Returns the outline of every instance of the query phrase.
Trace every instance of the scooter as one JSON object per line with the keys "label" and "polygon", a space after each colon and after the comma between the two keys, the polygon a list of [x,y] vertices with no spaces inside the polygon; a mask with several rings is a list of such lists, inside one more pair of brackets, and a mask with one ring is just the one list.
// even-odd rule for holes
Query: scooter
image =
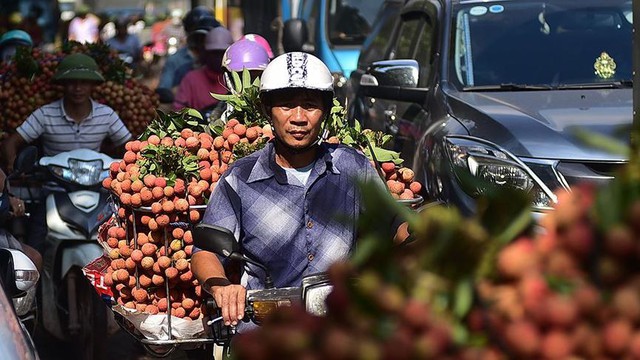
{"label": "scooter", "polygon": [[83,275],[82,268],[96,258],[103,254],[103,250],[97,241],[97,228],[113,214],[113,208],[108,200],[109,194],[101,187],[101,181],[107,176],[111,163],[117,161],[106,155],[88,149],[77,149],[50,157],[44,157],[39,160],[40,168],[46,170],[44,175],[50,192],[45,199],[47,229],[46,248],[43,254],[43,271],[41,283],[41,308],[48,310],[42,312],[41,320],[43,327],[48,334],[62,341],[73,342],[72,350],[76,359],[98,359],[105,355],[105,348],[108,326],[107,307]]}
{"label": "scooter", "polygon": [[[39,277],[39,273],[35,265],[25,254],[18,250],[2,248],[0,252],[0,280],[2,291],[0,295],[0,306],[3,310],[0,314],[0,319],[3,325],[3,330],[0,334],[0,348],[2,348],[2,358],[11,359],[39,359],[31,334],[20,319],[19,315],[22,310],[29,309],[33,298],[29,299],[29,294],[34,293]],[[13,312],[10,308],[8,298],[13,301]]]}
{"label": "scooter", "polygon": [[[262,264],[247,257],[241,253],[238,243],[235,239],[233,233],[227,229],[212,225],[200,223],[193,230],[194,245],[201,249],[212,252],[226,259],[252,264],[264,271],[264,276],[265,289],[247,291],[244,322],[252,322],[259,326],[265,318],[277,308],[289,306],[297,303],[302,304],[308,313],[318,316],[326,315],[326,299],[333,289],[326,273],[312,274],[304,277],[300,287],[275,288],[267,268]],[[221,310],[209,296],[206,300],[206,305],[210,318],[206,325],[211,327],[214,343],[219,346],[223,347],[223,354],[229,355],[229,345],[236,332],[235,328],[231,326],[224,326],[221,315]]]}
{"label": "scooter", "polygon": [[[14,308],[23,328],[27,330],[30,334],[34,333],[37,322],[37,317],[38,313],[37,308],[36,294],[37,290],[36,284],[40,276],[35,264],[29,259],[27,255],[14,248],[5,248],[9,253],[0,253],[0,270],[1,274],[9,276],[15,271],[19,271],[12,276],[21,283],[14,288],[11,286],[10,290]],[[13,180],[25,173],[30,171],[34,168],[37,157],[37,149],[34,147],[29,147],[21,152],[14,162],[13,172],[7,176],[7,185]],[[5,212],[0,212],[0,218],[3,224],[13,229],[18,218],[14,217],[9,211]],[[9,230],[3,229],[4,234],[0,234],[0,236],[14,237]],[[10,247],[11,241],[8,237],[7,241]],[[8,281],[8,286],[14,281]],[[23,216],[28,217],[28,212]],[[10,189],[5,189],[8,193]],[[14,254],[18,252],[21,254]]]}

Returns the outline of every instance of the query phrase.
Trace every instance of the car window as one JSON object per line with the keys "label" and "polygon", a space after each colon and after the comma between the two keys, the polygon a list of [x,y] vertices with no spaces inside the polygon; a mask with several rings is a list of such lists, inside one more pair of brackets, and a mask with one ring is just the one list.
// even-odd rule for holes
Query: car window
{"label": "car window", "polygon": [[454,77],[463,87],[499,85],[504,84],[561,86],[630,80],[632,76],[632,25],[630,21],[631,2],[626,0],[595,1],[591,0],[577,1],[558,0],[530,1],[523,0],[515,2],[502,2],[460,5],[454,12],[453,49],[452,54]]}
{"label": "car window", "polygon": [[426,86],[429,79],[429,74],[433,60],[435,32],[434,22],[428,17],[426,17],[416,46],[415,57],[414,57],[420,65],[419,81],[418,86],[422,87]]}
{"label": "car window", "polygon": [[413,43],[416,37],[419,32],[424,21],[421,16],[409,16],[411,17],[404,18],[402,22],[399,35],[397,41],[397,45],[394,51],[390,55],[390,59],[404,59],[413,58]]}
{"label": "car window", "polygon": [[381,8],[376,19],[374,22],[374,29],[372,30],[372,34],[378,34],[374,37],[370,37],[363,45],[363,50],[358,64],[369,64],[375,61],[384,59],[392,38],[396,23],[397,15],[403,4],[393,1],[395,2],[385,2],[384,6]]}
{"label": "car window", "polygon": [[416,59],[420,65],[419,83],[418,86],[426,86],[429,78],[429,73],[433,59],[435,32],[435,23],[430,16],[423,12],[404,14],[395,50],[390,53],[389,59]]}

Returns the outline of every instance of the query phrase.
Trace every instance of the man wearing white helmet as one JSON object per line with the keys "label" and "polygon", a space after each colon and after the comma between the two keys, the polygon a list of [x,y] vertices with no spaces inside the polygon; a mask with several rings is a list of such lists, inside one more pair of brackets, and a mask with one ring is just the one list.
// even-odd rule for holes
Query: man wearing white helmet
{"label": "man wearing white helmet", "polygon": [[[346,259],[353,249],[357,235],[356,221],[362,209],[360,194],[356,180],[381,181],[373,167],[364,155],[350,147],[319,142],[323,120],[330,114],[333,96],[333,83],[330,71],[317,57],[306,53],[294,52],[284,54],[271,61],[261,76],[261,99],[265,113],[270,117],[275,139],[267,144],[265,148],[235,162],[222,177],[211,197],[202,222],[231,230],[240,243],[243,253],[266,266],[276,287],[300,286],[303,276],[327,270],[332,263]],[[227,325],[236,325],[244,315],[246,290],[264,288],[264,272],[252,265],[247,265],[240,284],[231,284],[220,259],[212,253],[197,248],[192,258],[192,270],[207,292],[211,293],[222,310],[223,319]],[[405,224],[393,223],[397,230],[396,241],[403,241],[408,235]],[[344,221],[345,217],[354,221]]]}

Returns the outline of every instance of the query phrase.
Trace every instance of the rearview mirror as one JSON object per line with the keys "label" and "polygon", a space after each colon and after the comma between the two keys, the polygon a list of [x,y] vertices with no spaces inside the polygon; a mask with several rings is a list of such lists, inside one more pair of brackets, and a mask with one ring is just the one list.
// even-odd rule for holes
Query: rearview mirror
{"label": "rearview mirror", "polygon": [[37,147],[33,146],[28,146],[19,153],[14,162],[14,172],[19,174],[31,171],[34,167],[36,163],[38,156],[38,152]]}
{"label": "rearview mirror", "polygon": [[420,103],[424,101],[428,92],[428,88],[417,88],[420,70],[419,64],[416,60],[408,59],[402,60],[388,60],[375,62],[370,65],[365,74],[361,75],[360,86],[361,90],[365,96],[394,100]]}
{"label": "rearview mirror", "polygon": [[283,39],[282,41],[284,52],[300,51],[313,52],[308,43],[308,29],[306,23],[303,19],[291,19],[284,22],[283,33]]}
{"label": "rearview mirror", "polygon": [[25,292],[34,287],[39,279],[39,273],[34,263],[21,251],[13,249],[6,249],[0,249],[0,278],[3,287],[8,297],[14,298],[23,296]]}
{"label": "rearview mirror", "polygon": [[239,248],[238,243],[230,230],[218,226],[201,223],[194,228],[193,233],[194,245],[198,248],[209,251],[226,258],[230,257],[233,254],[238,252]]}

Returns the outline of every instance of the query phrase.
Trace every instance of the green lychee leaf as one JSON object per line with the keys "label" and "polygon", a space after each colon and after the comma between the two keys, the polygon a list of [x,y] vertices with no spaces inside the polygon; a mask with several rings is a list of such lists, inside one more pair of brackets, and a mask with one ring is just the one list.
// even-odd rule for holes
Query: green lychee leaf
{"label": "green lychee leaf", "polygon": [[234,89],[236,93],[242,93],[243,88],[242,87],[242,81],[238,73],[234,71],[232,71],[231,74],[232,74],[232,78],[234,85]]}
{"label": "green lychee leaf", "polygon": [[251,76],[249,70],[243,67],[242,76],[243,89],[248,89],[250,86],[251,88]]}
{"label": "green lychee leaf", "polygon": [[469,278],[458,283],[455,290],[454,303],[454,307],[453,312],[457,317],[462,318],[467,315],[470,310],[473,303],[473,283]]}

